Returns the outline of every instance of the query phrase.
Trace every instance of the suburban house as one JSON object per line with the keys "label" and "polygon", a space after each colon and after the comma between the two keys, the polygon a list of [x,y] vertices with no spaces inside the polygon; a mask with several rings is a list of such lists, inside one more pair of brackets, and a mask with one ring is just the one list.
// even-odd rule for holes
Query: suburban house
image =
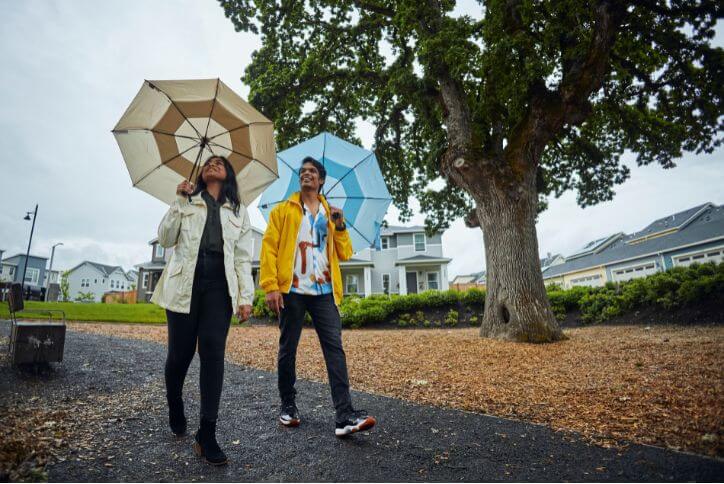
{"label": "suburban house", "polygon": [[379,248],[367,248],[357,253],[349,260],[340,263],[345,295],[357,294],[366,297],[373,294],[405,294],[421,292],[427,290],[448,290],[447,266],[451,259],[443,257],[441,232],[428,237],[423,226],[402,227],[398,226],[381,227]]}
{"label": "suburban house", "polygon": [[542,270],[546,284],[555,283],[567,288],[575,286],[601,286],[608,282],[619,282],[656,273],[678,266],[687,266],[694,263],[715,262],[724,262],[724,206],[717,206],[711,203],[701,205],[655,220],[641,230],[631,234],[617,233],[591,241],[569,256],[561,263],[552,264]]}
{"label": "suburban house", "polygon": [[112,266],[89,261],[84,261],[69,270],[66,278],[68,282],[68,294],[70,300],[74,300],[79,297],[81,293],[85,294],[89,293],[93,293],[93,301],[100,302],[104,293],[115,291],[126,291],[131,290],[136,281],[129,279],[127,273],[119,266]]}
{"label": "suburban house", "polygon": [[[27,269],[25,275],[25,287],[30,289],[34,293],[41,294],[43,285],[46,275],[46,265],[48,258],[32,255],[28,257]],[[25,254],[17,254],[2,260],[2,269],[0,273],[3,282],[21,282],[26,256]]]}
{"label": "suburban house", "polygon": [[[137,270],[137,302],[149,302],[158,281],[166,264],[170,259],[173,249],[172,247],[167,249],[159,245],[157,237],[148,242],[151,247],[151,260],[135,266]],[[258,284],[259,260],[263,232],[252,226],[252,274],[256,287]]]}

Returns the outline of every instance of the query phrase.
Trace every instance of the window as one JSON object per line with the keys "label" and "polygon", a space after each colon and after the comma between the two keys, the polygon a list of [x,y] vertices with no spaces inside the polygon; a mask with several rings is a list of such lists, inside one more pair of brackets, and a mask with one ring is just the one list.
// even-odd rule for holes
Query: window
{"label": "window", "polygon": [[82,288],[89,287],[90,283],[90,279],[83,278],[85,279],[81,279],[81,282],[80,287]]}
{"label": "window", "polygon": [[346,278],[346,292],[352,294],[356,294],[359,292],[358,289],[358,276],[353,274],[349,274]]}
{"label": "window", "polygon": [[164,249],[160,244],[156,244],[155,249],[155,254],[157,258],[161,258],[164,257]]}
{"label": "window", "polygon": [[724,251],[715,249],[713,250],[709,249],[708,251],[692,254],[688,254],[684,256],[674,258],[674,266],[688,266],[694,263],[704,263],[711,262],[718,263],[724,261]]}
{"label": "window", "polygon": [[413,239],[416,253],[417,252],[424,252],[426,248],[425,247],[425,234],[423,233],[416,233],[414,234],[413,235]]}
{"label": "window", "polygon": [[112,280],[110,282],[110,287],[111,289],[115,288],[115,282],[116,281]]}
{"label": "window", "polygon": [[389,294],[390,292],[390,274],[386,273],[382,274],[382,285],[384,294]]}
{"label": "window", "polygon": [[94,280],[94,284],[95,284],[99,283],[97,281],[99,280],[95,279]]}
{"label": "window", "polygon": [[389,247],[389,237],[385,236],[383,237],[381,237],[381,248],[384,249],[388,249]]}
{"label": "window", "polygon": [[144,272],[143,274],[142,283],[141,287],[144,288],[148,287],[149,278],[149,274],[148,272]]}
{"label": "window", "polygon": [[427,275],[427,281],[428,289],[438,290],[439,289],[438,280],[438,273],[436,272],[428,272]]}
{"label": "window", "polygon": [[37,285],[38,283],[40,270],[36,268],[27,268],[25,275],[25,283],[29,283],[33,285]]}
{"label": "window", "polygon": [[15,268],[11,266],[9,268],[9,275],[12,276],[13,276],[15,272]]}

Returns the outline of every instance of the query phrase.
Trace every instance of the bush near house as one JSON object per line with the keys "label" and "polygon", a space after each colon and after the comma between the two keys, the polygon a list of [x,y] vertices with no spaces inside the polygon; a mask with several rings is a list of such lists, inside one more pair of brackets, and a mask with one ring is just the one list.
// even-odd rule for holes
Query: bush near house
{"label": "bush near house", "polygon": [[[692,307],[717,300],[724,301],[724,264],[707,264],[674,268],[665,272],[621,283],[608,283],[603,287],[576,287],[565,290],[559,286],[551,285],[547,287],[548,296],[557,319],[562,322],[570,313],[579,314],[583,323],[601,323],[621,315],[643,308],[668,310]],[[464,322],[471,326],[481,325],[486,291],[475,288],[465,291],[430,291],[402,296],[398,295],[376,295],[366,298],[350,296],[344,298],[340,307],[343,326],[353,328],[386,324],[391,324],[401,327],[455,326],[459,322]],[[263,291],[257,291],[254,306],[254,317],[261,318],[274,317],[266,306]]]}

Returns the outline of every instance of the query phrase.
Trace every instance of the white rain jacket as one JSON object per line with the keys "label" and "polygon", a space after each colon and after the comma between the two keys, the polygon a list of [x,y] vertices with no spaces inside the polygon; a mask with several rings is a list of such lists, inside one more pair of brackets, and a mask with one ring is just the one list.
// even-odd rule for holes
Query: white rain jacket
{"label": "white rain jacket", "polygon": [[[199,248],[207,216],[207,206],[200,194],[190,197],[178,196],[162,219],[158,229],[158,243],[165,248],[176,246],[155,288],[151,302],[171,311],[189,314],[192,289]],[[219,210],[222,230],[225,274],[234,313],[239,305],[251,305],[253,301],[254,286],[251,270],[252,231],[250,221],[246,207],[242,204],[239,210],[239,216],[235,215],[230,204],[226,201]]]}

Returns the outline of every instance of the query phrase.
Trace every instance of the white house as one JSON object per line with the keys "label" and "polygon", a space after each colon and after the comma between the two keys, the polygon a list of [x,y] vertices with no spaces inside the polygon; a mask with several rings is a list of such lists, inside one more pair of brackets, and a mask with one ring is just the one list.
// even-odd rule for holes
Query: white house
{"label": "white house", "polygon": [[127,273],[119,266],[112,266],[88,261],[84,261],[70,270],[67,277],[69,290],[69,296],[70,300],[75,300],[80,294],[89,292],[93,294],[93,300],[97,302],[101,301],[103,294],[113,291],[128,291],[132,289],[137,282],[129,278]]}
{"label": "white house", "polygon": [[431,236],[426,235],[424,227],[420,226],[403,227],[399,226],[381,227],[380,238],[380,247],[365,249],[355,254],[352,259],[340,263],[344,286],[344,294],[358,294],[366,297],[373,294],[404,294],[421,292],[427,290],[448,290],[447,265],[452,260],[443,256],[442,233],[436,233]]}

